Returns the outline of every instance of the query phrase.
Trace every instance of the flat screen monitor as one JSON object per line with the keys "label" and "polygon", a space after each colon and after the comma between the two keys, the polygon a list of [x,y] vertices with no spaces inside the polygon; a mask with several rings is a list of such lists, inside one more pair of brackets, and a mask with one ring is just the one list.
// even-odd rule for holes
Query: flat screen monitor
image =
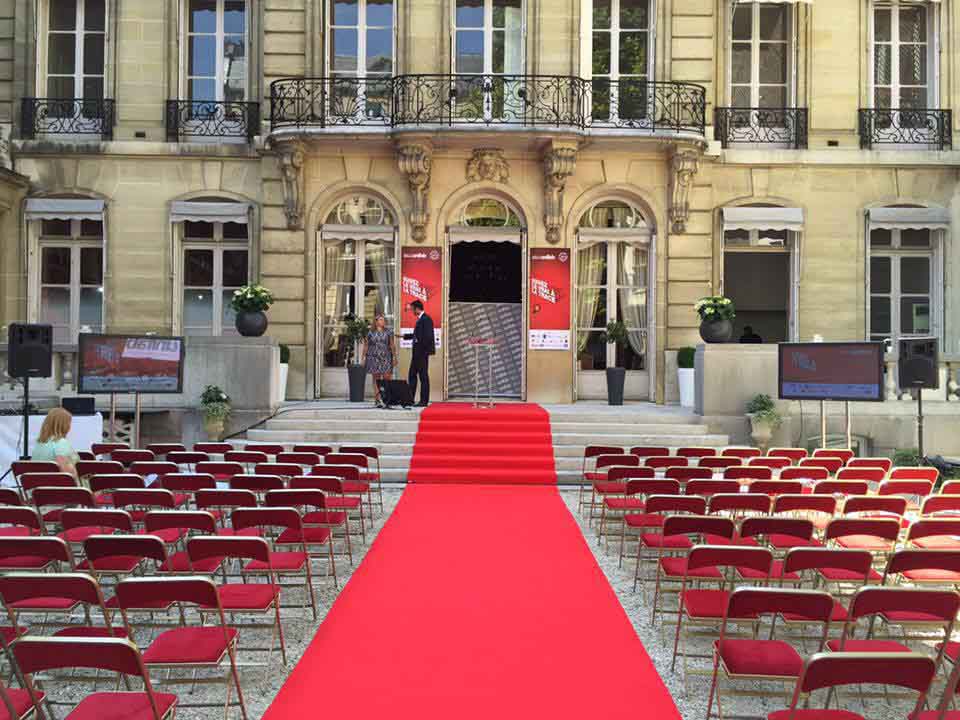
{"label": "flat screen monitor", "polygon": [[84,394],[127,393],[173,394],[182,392],[184,349],[183,337],[169,337],[88,334],[81,334],[79,340],[79,392]]}
{"label": "flat screen monitor", "polygon": [[783,343],[779,345],[779,399],[850,401],[882,401],[884,397],[884,344],[871,342],[851,342],[847,343]]}

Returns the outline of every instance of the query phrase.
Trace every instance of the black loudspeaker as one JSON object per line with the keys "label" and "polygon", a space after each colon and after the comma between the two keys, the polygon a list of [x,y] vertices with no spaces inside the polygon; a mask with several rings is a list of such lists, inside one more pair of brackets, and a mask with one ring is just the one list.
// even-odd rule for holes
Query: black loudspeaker
{"label": "black loudspeaker", "polygon": [[75,416],[91,416],[95,414],[95,398],[91,396],[78,396],[76,397],[63,397],[61,400],[61,407]]}
{"label": "black loudspeaker", "polygon": [[408,407],[414,405],[414,399],[407,381],[397,380],[390,380],[388,381],[379,381],[381,394],[384,403],[387,407],[398,405],[404,407]]}
{"label": "black loudspeaker", "polygon": [[8,376],[15,378],[46,378],[52,375],[53,332],[50,324],[26,324],[14,323],[9,326],[8,351]]}
{"label": "black loudspeaker", "polygon": [[934,389],[939,388],[938,357],[938,342],[936,338],[921,338],[919,339],[904,339],[900,341],[898,370],[899,376],[899,386],[903,389],[913,388]]}

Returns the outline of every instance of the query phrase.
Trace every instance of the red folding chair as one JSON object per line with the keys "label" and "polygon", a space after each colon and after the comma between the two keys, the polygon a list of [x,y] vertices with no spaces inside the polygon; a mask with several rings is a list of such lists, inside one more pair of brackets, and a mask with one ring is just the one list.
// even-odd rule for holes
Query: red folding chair
{"label": "red folding chair", "polygon": [[137,461],[130,464],[129,468],[129,472],[136,474],[146,479],[153,477],[155,483],[165,475],[178,472],[179,468],[179,464],[169,461],[155,461]]}
{"label": "red folding chair", "polygon": [[869,490],[869,482],[862,480],[824,480],[816,483],[813,488],[813,494],[824,495],[833,495],[836,499],[841,499],[852,496],[866,495]]}
{"label": "red folding chair", "polygon": [[607,469],[606,479],[594,482],[595,493],[601,498],[601,507],[598,537],[602,543],[605,536],[608,523],[618,523],[622,521],[622,515],[629,510],[634,511],[643,510],[642,499],[629,496],[627,491],[631,481],[650,480],[655,479],[655,470],[648,467],[634,467],[614,466]]}
{"label": "red folding chair", "polygon": [[716,494],[730,494],[740,492],[740,483],[734,480],[711,480],[691,480],[685,484],[685,494],[690,495],[701,496],[707,498]]}
{"label": "red folding chair", "polygon": [[38,487],[33,490],[32,499],[45,524],[58,525],[64,508],[79,507],[95,508],[96,504],[92,492],[85,487]]}
{"label": "red folding chair", "polygon": [[840,469],[836,475],[836,480],[864,481],[878,486],[886,478],[886,471],[879,467],[857,467],[848,465]]}
{"label": "red folding chair", "polygon": [[125,468],[129,468],[134,462],[151,462],[156,459],[154,453],[145,449],[118,449],[110,453],[112,461],[121,463]]}
{"label": "red folding chair", "polygon": [[243,447],[244,450],[264,453],[272,458],[286,451],[284,445],[276,443],[246,443]]}
{"label": "red folding chair", "polygon": [[108,455],[117,450],[122,450],[129,449],[129,444],[121,442],[96,442],[91,444],[91,452],[98,458],[104,455]]}
{"label": "red folding chair", "polygon": [[[173,510],[179,507],[178,498],[171,491],[160,488],[149,488],[145,489],[118,489],[113,492],[113,503],[116,508],[127,509],[136,524],[142,524],[147,513],[152,510]],[[165,538],[165,542],[175,542],[176,539]]]}
{"label": "red folding chair", "polygon": [[597,484],[606,481],[608,472],[611,467],[636,467],[640,465],[640,457],[620,452],[615,454],[593,456],[592,469],[584,473],[585,480],[590,483],[589,517],[589,525],[596,516],[596,510],[601,505],[598,499]]}
{"label": "red folding chair", "polygon": [[941,494],[927,497],[924,501],[921,510],[921,516],[930,516],[934,515],[947,517],[960,515],[960,494],[956,495],[950,494]]}
{"label": "red folding chair", "polygon": [[[679,466],[667,468],[664,473],[664,478],[675,480],[683,484],[693,480],[709,480],[713,478],[714,474],[714,470],[705,466],[702,464],[695,466]],[[705,461],[716,458],[704,458]]]}
{"label": "red folding chair", "polygon": [[72,571],[74,567],[73,556],[67,543],[58,537],[0,537],[0,571]]}
{"label": "red folding chair", "polygon": [[0,506],[23,506],[23,500],[17,491],[12,488],[0,488]]}
{"label": "red folding chair", "polygon": [[113,506],[113,491],[117,489],[144,489],[146,485],[144,478],[139,475],[131,473],[118,474],[92,475],[88,478],[88,485],[94,496],[97,506]]}
{"label": "red folding chair", "polygon": [[34,508],[26,506],[12,506],[0,506],[0,537],[26,537],[42,535],[43,529],[42,522],[38,512]]}
{"label": "red folding chair", "polygon": [[[278,577],[303,576],[306,596],[305,601],[300,607],[312,609],[313,619],[317,620],[317,612],[310,558],[305,543],[299,542],[299,550],[278,550],[275,542],[271,550],[269,566],[257,561],[252,561],[243,566],[242,573],[251,576],[261,576],[273,573]],[[233,511],[231,518],[231,524],[236,532],[250,528],[255,528],[262,532],[269,530],[279,530],[281,535],[289,530],[288,540],[291,536],[303,537],[303,526],[301,516],[295,508],[241,508]]]}
{"label": "red folding chair", "polygon": [[823,528],[833,517],[836,511],[837,501],[835,497],[828,495],[800,494],[778,495],[774,502],[773,514],[782,514],[789,513],[797,517],[804,517],[810,519],[816,528]]}
{"label": "red folding chair", "polygon": [[754,480],[748,486],[749,492],[759,494],[765,494],[772,498],[782,495],[789,494],[802,494],[804,487],[803,483],[799,481],[783,480]]}
{"label": "red folding chair", "polygon": [[767,452],[767,457],[783,457],[789,459],[794,465],[808,456],[808,450],[801,448],[791,448],[779,447],[777,448],[770,448]]}
{"label": "red folding chair", "polygon": [[[143,663],[149,668],[187,670],[219,670],[227,662],[242,716],[246,720],[247,714],[236,659],[238,631],[228,626],[214,582],[204,578],[192,578],[128,579],[117,584],[116,593],[121,614],[129,635],[133,637],[133,630],[128,611],[148,609],[160,600],[181,605],[193,605],[200,609],[210,609],[205,615],[213,615],[213,625],[177,627],[160,632],[143,653]],[[167,678],[166,683],[195,683],[195,674],[193,678]],[[231,692],[228,684],[223,708],[226,715],[231,704]]]}
{"label": "red folding chair", "polygon": [[[828,589],[833,588],[832,594],[835,600],[835,605],[832,620],[836,622],[844,622],[847,618],[846,607],[840,602],[840,598],[849,595],[867,584],[880,584],[883,578],[873,567],[873,557],[868,550],[850,550],[830,548],[799,547],[789,550],[783,562],[784,576],[799,578],[799,584],[808,584],[813,588]],[[787,623],[799,619],[785,616]]]}
{"label": "red folding chair", "polygon": [[858,468],[882,468],[888,474],[892,466],[892,460],[888,458],[864,457],[850,459],[845,467],[851,469]]}
{"label": "red folding chair", "polygon": [[22,476],[29,474],[48,473],[61,474],[60,469],[56,462],[50,461],[19,460],[12,462],[10,468],[15,481],[22,492],[25,492],[22,486]]}
{"label": "red folding chair", "polygon": [[953,495],[960,494],[960,481],[954,481],[950,482],[944,482],[940,490],[940,494],[945,495]]}
{"label": "red folding chair", "polygon": [[[622,497],[626,491],[627,477],[633,477],[638,479],[655,477],[655,471],[651,468],[645,467],[639,468],[639,458],[632,456],[607,456],[599,459],[593,482],[593,494],[590,501],[603,508],[605,499],[613,497]],[[626,470],[637,471],[636,475],[625,475],[621,472]],[[630,459],[622,464],[615,460],[621,457]],[[601,464],[600,461],[610,457],[610,462]]]}
{"label": "red folding chair", "polygon": [[[308,475],[314,475],[328,477],[337,477],[341,479],[341,490],[343,495],[362,500],[364,496],[371,497],[369,484],[361,480],[361,467],[353,465],[321,464],[311,469]],[[365,542],[365,515],[362,501],[357,509],[361,527],[361,531]],[[338,459],[335,454],[331,454],[326,457]],[[370,509],[372,514],[372,503]]]}
{"label": "red folding chair", "polygon": [[148,444],[146,449],[154,453],[155,457],[159,458],[164,457],[171,452],[186,452],[186,447],[180,443],[154,443],[152,444]]}
{"label": "red folding chair", "polygon": [[723,470],[730,467],[741,465],[741,459],[736,457],[729,457],[720,456],[716,457],[709,457],[701,458],[698,462],[698,467],[703,468],[707,468],[711,470]]}
{"label": "red folding chair", "polygon": [[195,472],[201,474],[207,474],[211,475],[219,482],[225,482],[236,475],[244,474],[244,468],[240,463],[209,461],[204,462],[199,462],[195,464]]}
{"label": "red folding chair", "polygon": [[679,457],[696,458],[715,457],[719,453],[716,447],[679,447],[674,454]]}
{"label": "red folding chair", "polygon": [[224,461],[239,463],[244,466],[244,471],[250,473],[255,472],[254,468],[260,463],[269,463],[270,457],[265,453],[257,451],[243,450],[232,450],[224,453]]}
{"label": "red folding chair", "polygon": [[845,498],[842,511],[843,515],[854,517],[883,517],[899,519],[903,516],[907,509],[907,502],[904,498],[893,496],[859,495]]}
{"label": "red folding chair", "polygon": [[193,451],[176,451],[168,453],[165,457],[166,461],[175,463],[180,468],[186,468],[188,472],[195,472],[195,468],[197,463],[210,461],[209,453]]}
{"label": "red folding chair", "polygon": [[725,468],[722,475],[724,479],[740,481],[742,484],[749,485],[751,481],[764,480],[771,480],[773,476],[772,468],[757,466],[744,466],[742,465]]}
{"label": "red folding chair", "polygon": [[[126,637],[124,629],[112,625],[99,585],[90,575],[82,573],[14,573],[0,576],[0,594],[13,627],[21,627],[20,614],[41,614],[42,620],[37,627],[46,629],[49,615],[62,616],[63,620],[54,624],[63,626],[52,634],[56,637]],[[94,625],[92,612],[98,612],[103,619],[103,625]],[[79,618],[83,621],[78,624],[78,608],[83,611]]]}
{"label": "red folding chair", "polygon": [[[949,676],[939,703],[937,704],[936,709],[917,713],[911,720],[960,720],[960,710],[951,710],[955,705],[960,683],[960,663],[954,662],[952,671]],[[947,645],[956,646],[955,650],[960,647],[960,643],[952,642]]]}
{"label": "red folding chair", "polygon": [[[698,516],[706,515],[706,499],[698,496],[678,495],[649,495],[646,501],[644,512],[626,515],[624,519],[625,527],[638,535],[638,544],[633,589],[634,593],[641,580],[640,566],[644,559],[644,547],[654,548],[663,541],[662,536],[659,541],[652,538],[655,530],[661,529],[667,517],[682,514]],[[643,535],[650,535],[649,542],[644,546]],[[684,543],[682,547],[686,550],[688,546]]]}
{"label": "red folding chair", "polygon": [[[119,691],[96,692],[84,696],[68,716],[74,719],[116,717],[149,720],[173,720],[177,705],[176,695],[155,692],[137,646],[126,638],[66,638],[26,637],[17,642],[12,650],[19,668],[25,679],[26,690],[37,718],[46,717],[43,707],[45,696],[33,680],[33,675],[42,672],[72,668],[104,670],[142,679],[143,687],[141,692]],[[76,691],[62,694],[70,699],[79,697]]]}
{"label": "red folding chair", "polygon": [[[349,534],[349,522],[352,512],[357,517],[362,541],[365,541],[365,526],[362,511],[362,501],[361,497],[345,495],[342,478],[310,475],[290,478],[290,489],[311,489],[320,490],[325,493],[327,508],[332,511],[341,511],[347,514],[347,530]],[[352,562],[352,549],[350,554]]]}
{"label": "red folding chair", "polygon": [[164,543],[160,538],[150,535],[114,535],[93,535],[87,538],[83,544],[85,559],[76,566],[78,570],[89,573],[99,580],[104,577],[118,578],[131,575],[142,570],[152,562],[154,572],[168,559]]}
{"label": "red folding chair", "polygon": [[892,518],[878,518],[838,517],[831,521],[827,526],[824,533],[824,541],[827,545],[832,541],[834,545],[841,548],[867,550],[876,555],[885,554],[893,551],[900,532],[900,521]]}
{"label": "red folding chair", "polygon": [[[689,465],[689,458],[685,457],[669,456],[649,456],[642,459],[644,466],[656,469],[662,469],[664,470],[675,467],[684,467]],[[711,458],[706,458],[703,460],[708,460]]]}
{"label": "red folding chair", "polygon": [[[342,454],[361,454],[366,456],[368,460],[367,473],[361,477],[372,484],[374,490],[378,496],[378,504],[382,513],[383,507],[380,454],[379,449],[373,446],[347,445],[340,445],[338,452]],[[302,465],[313,465],[323,461],[315,461],[317,462],[303,463],[298,463]]]}
{"label": "red folding chair", "polygon": [[233,450],[234,446],[229,443],[223,442],[200,442],[194,444],[192,448],[193,452],[198,452],[205,453],[209,455],[222,455],[227,452]]}
{"label": "red folding chair", "polygon": [[[758,543],[762,543],[781,554],[787,549],[795,547],[812,547],[813,524],[810,520],[799,518],[777,517],[748,517],[743,520],[739,529],[739,535],[744,541],[751,539]],[[773,576],[779,578],[779,568],[775,564]],[[759,579],[746,576],[750,579]]]}
{"label": "red folding chair", "polygon": [[[276,463],[283,464],[295,465],[307,470],[315,465],[321,464],[326,453],[321,454],[314,452],[297,451],[299,452],[287,452],[279,453],[275,459]],[[303,474],[301,472],[296,474]]]}
{"label": "red folding chair", "polygon": [[[796,684],[789,709],[776,711],[767,715],[767,720],[800,720],[804,718],[820,720],[863,720],[862,716],[847,710],[809,709],[809,695],[818,690],[831,689],[825,704],[829,704],[833,688],[846,685],[879,684],[913,689],[919,695],[913,712],[908,717],[915,718],[925,704],[927,691],[936,672],[936,665],[933,659],[926,655],[918,653],[832,653],[815,653],[807,659],[802,673]],[[804,696],[808,696],[802,710],[798,710]]]}
{"label": "red folding chair", "polygon": [[758,457],[750,458],[747,463],[747,467],[764,467],[773,470],[781,470],[792,465],[790,458],[782,457],[771,457]]}
{"label": "red folding chair", "polygon": [[32,492],[39,487],[51,487],[70,488],[78,486],[76,479],[68,473],[54,472],[42,472],[38,473],[26,473],[20,476],[19,481],[23,494],[24,500],[29,502],[32,501]]}
{"label": "red folding chair", "polygon": [[232,477],[229,481],[229,488],[236,490],[247,490],[255,494],[260,497],[270,490],[284,489],[286,487],[283,478],[277,475],[252,475],[242,474]]}
{"label": "red folding chair", "polygon": [[82,479],[97,475],[109,475],[122,474],[126,473],[126,469],[124,465],[119,462],[108,460],[80,460],[75,465],[78,477]]}
{"label": "red folding chair", "polygon": [[634,455],[641,458],[645,458],[661,456],[671,456],[670,448],[663,446],[635,446],[630,448],[629,454]]}
{"label": "red folding chair", "polygon": [[159,481],[161,487],[183,497],[187,498],[187,504],[195,503],[196,493],[201,490],[217,490],[217,481],[212,475],[204,473],[177,473],[165,474]]}
{"label": "red folding chair", "polygon": [[264,462],[257,464],[254,468],[253,473],[257,475],[268,475],[277,476],[286,479],[302,475],[307,470],[298,464],[273,462]]}
{"label": "red folding chair", "polygon": [[260,536],[260,531],[255,527],[247,528],[239,532],[226,524],[226,519],[232,511],[241,508],[255,508],[259,505],[256,495],[252,492],[246,490],[213,489],[196,491],[195,500],[198,510],[209,511],[218,522],[217,535],[224,536]]}
{"label": "red folding chair", "polygon": [[763,454],[759,448],[751,447],[744,447],[732,446],[724,448],[721,452],[721,457],[728,457],[737,458],[741,460],[748,460],[755,457],[759,457]]}
{"label": "red folding chair", "polygon": [[185,550],[176,550],[177,544],[195,534],[202,535],[217,535],[216,521],[210,512],[198,510],[153,510],[145,513],[143,534],[158,537],[168,545],[173,545],[172,552],[168,552],[168,557],[158,568],[158,573],[179,574],[191,574],[195,573],[212,574],[221,569],[221,562],[215,562],[211,558],[207,563],[196,565],[191,563]]}
{"label": "red folding chair", "polygon": [[[808,622],[822,624],[822,633],[819,639],[818,651],[823,650],[829,631],[833,601],[828,593],[810,590],[759,588],[741,588],[733,591],[729,596],[718,639],[713,643],[713,673],[707,708],[707,719],[711,718],[714,698],[717,702],[717,715],[722,718],[725,714],[721,707],[721,683],[735,681],[795,682],[802,673],[804,661],[799,652],[787,641],[774,639],[775,622],[778,616],[789,614],[802,617]],[[727,633],[731,623],[751,625],[755,629],[753,638],[731,637]],[[763,616],[772,616],[770,635],[767,639],[756,638],[756,629]]]}
{"label": "red folding chair", "polygon": [[908,508],[912,510],[919,510],[924,498],[933,493],[934,482],[927,479],[890,479],[881,483],[877,493],[882,496],[897,496],[905,498],[908,504]]}
{"label": "red folding chair", "polygon": [[853,450],[845,448],[819,448],[814,450],[812,458],[833,458],[841,460],[844,465],[854,458],[855,454]]}
{"label": "red folding chair", "polygon": [[[622,567],[626,546],[626,538],[628,525],[625,520],[626,515],[632,515],[636,518],[641,518],[645,516],[646,504],[647,499],[655,495],[668,496],[680,496],[680,484],[677,480],[663,479],[628,479],[624,498],[608,498],[605,502],[618,503],[617,507],[621,513],[620,521],[621,527],[618,567]],[[624,470],[642,472],[646,468],[634,468]],[[663,515],[657,515],[657,519],[662,522]],[[635,528],[643,526],[634,525],[629,527]]]}
{"label": "red folding chair", "polygon": [[334,451],[333,447],[328,445],[306,443],[304,444],[295,444],[292,449],[293,452],[306,452],[315,453],[324,456]]}
{"label": "red folding chair", "polygon": [[753,515],[768,515],[772,502],[770,496],[763,494],[739,493],[726,493],[712,494],[708,499],[708,514],[716,514],[723,513],[737,521]]}
{"label": "red folding chair", "polygon": [[831,473],[827,468],[816,466],[806,466],[802,467],[793,467],[785,468],[780,472],[779,479],[784,480],[797,480],[811,484],[828,479]]}
{"label": "red folding chair", "polygon": [[89,536],[111,534],[117,531],[129,534],[133,534],[133,523],[129,514],[123,510],[107,509],[65,509],[61,516],[61,525],[63,529],[57,536],[74,546],[80,546]]}
{"label": "red folding chair", "polygon": [[91,451],[81,450],[75,450],[78,459],[87,460],[96,460],[97,458]]}
{"label": "red folding chair", "polygon": [[811,467],[818,467],[825,468],[831,476],[836,474],[844,465],[844,461],[839,458],[827,456],[820,456],[818,457],[813,457],[802,460],[798,463],[798,467],[804,468]]}
{"label": "red folding chair", "polygon": [[912,546],[924,549],[953,550],[960,550],[960,518],[923,518],[915,521],[908,527],[904,545],[908,547]]}
{"label": "red folding chair", "polygon": [[902,549],[892,554],[888,560],[883,579],[884,586],[904,583],[942,587],[953,590],[960,586],[960,551],[950,550]]}
{"label": "red folding chair", "polygon": [[[296,509],[301,515],[302,530],[298,532],[290,529],[285,530],[273,541],[277,548],[305,546],[312,557],[328,557],[328,574],[333,577],[335,587],[338,587],[333,538],[334,528],[344,528],[346,538],[350,534],[345,530],[348,521],[346,512],[328,510],[323,491],[311,489],[272,490],[266,494],[265,503],[267,507]],[[322,553],[309,552],[314,548],[324,548]],[[350,558],[352,563],[352,553],[347,553]]]}

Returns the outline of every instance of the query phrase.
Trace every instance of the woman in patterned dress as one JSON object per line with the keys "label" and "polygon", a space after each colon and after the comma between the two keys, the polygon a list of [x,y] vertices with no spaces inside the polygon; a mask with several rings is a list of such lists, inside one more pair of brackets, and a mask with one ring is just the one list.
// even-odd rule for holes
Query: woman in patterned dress
{"label": "woman in patterned dress", "polygon": [[365,365],[367,372],[373,376],[374,382],[375,406],[384,407],[380,394],[379,380],[391,380],[394,368],[398,365],[398,355],[396,351],[393,334],[386,328],[386,321],[384,315],[377,315],[365,341],[363,345],[363,352],[364,356],[361,360],[361,364]]}

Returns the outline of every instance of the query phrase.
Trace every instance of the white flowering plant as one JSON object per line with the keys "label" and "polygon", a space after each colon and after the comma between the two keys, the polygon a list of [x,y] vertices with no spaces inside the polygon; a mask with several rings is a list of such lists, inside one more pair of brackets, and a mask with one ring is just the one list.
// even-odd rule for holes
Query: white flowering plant
{"label": "white flowering plant", "polygon": [[205,419],[225,419],[230,416],[232,409],[230,397],[217,385],[207,385],[201,395],[200,402],[200,409],[201,413]]}
{"label": "white flowering plant", "polygon": [[709,296],[699,299],[694,305],[694,309],[702,320],[708,322],[714,322],[726,320],[733,320],[735,316],[735,310],[733,302],[728,298],[721,296]]}
{"label": "white flowering plant", "polygon": [[275,301],[275,298],[270,290],[258,284],[250,284],[235,290],[230,302],[232,309],[236,312],[262,312],[268,310]]}

